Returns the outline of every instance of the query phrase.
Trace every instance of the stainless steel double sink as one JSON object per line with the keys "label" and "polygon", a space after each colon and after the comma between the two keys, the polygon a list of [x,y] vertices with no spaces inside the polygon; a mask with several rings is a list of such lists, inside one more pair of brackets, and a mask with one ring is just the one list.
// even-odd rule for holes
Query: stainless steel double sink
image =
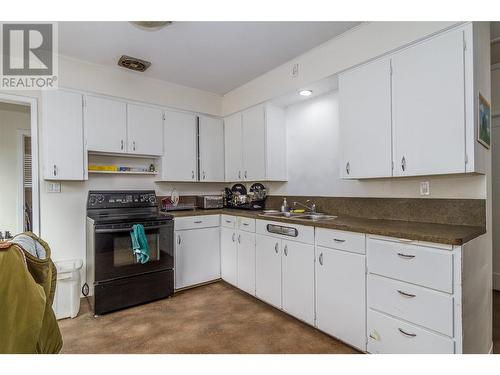
{"label": "stainless steel double sink", "polygon": [[305,220],[309,221],[328,220],[332,220],[337,218],[337,216],[320,213],[301,213],[279,212],[270,212],[266,213],[262,213],[258,215],[262,217],[275,218],[286,218],[292,220]]}

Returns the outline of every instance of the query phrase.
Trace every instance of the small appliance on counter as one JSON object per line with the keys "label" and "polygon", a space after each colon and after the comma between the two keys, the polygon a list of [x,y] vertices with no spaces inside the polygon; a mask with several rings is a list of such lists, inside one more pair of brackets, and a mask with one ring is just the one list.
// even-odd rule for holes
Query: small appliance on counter
{"label": "small appliance on counter", "polygon": [[203,209],[219,209],[224,207],[224,203],[223,196],[221,195],[205,195],[203,196],[197,196],[196,199],[196,204],[198,208]]}
{"label": "small appliance on counter", "polygon": [[261,183],[253,183],[248,192],[245,186],[241,184],[236,184],[230,189],[226,188],[224,192],[225,207],[232,208],[252,210],[261,210],[265,208],[265,202],[267,194],[266,189]]}

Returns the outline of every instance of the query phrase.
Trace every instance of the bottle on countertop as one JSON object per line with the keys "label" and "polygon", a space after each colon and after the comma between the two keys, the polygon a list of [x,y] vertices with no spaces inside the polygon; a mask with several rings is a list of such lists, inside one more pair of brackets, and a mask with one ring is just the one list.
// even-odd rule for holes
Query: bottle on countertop
{"label": "bottle on countertop", "polygon": [[287,197],[283,198],[283,202],[281,206],[281,212],[289,212],[289,208],[286,198]]}

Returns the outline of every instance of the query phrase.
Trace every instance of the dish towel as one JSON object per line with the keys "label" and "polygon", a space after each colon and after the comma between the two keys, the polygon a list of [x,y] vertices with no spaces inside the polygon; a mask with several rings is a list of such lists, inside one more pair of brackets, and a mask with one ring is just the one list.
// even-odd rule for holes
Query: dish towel
{"label": "dish towel", "polygon": [[133,253],[136,257],[138,263],[144,264],[148,262],[150,257],[149,252],[149,248],[148,244],[147,239],[143,225],[135,224],[132,228],[131,233],[130,231],[132,246]]}

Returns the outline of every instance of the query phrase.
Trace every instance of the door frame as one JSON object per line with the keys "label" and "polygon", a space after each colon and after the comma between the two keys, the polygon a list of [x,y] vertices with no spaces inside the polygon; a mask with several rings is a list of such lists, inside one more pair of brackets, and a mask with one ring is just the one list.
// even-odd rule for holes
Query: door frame
{"label": "door frame", "polygon": [[22,105],[30,107],[30,112],[32,159],[32,196],[33,206],[32,219],[33,233],[40,235],[40,190],[39,167],[39,145],[38,122],[38,98],[4,93],[0,92],[0,102]]}
{"label": "door frame", "polygon": [[18,207],[18,227],[20,231],[24,231],[24,214],[25,204],[24,181],[24,138],[27,136],[31,136],[31,129],[17,129],[17,154],[18,160],[17,164],[18,176],[17,199]]}

